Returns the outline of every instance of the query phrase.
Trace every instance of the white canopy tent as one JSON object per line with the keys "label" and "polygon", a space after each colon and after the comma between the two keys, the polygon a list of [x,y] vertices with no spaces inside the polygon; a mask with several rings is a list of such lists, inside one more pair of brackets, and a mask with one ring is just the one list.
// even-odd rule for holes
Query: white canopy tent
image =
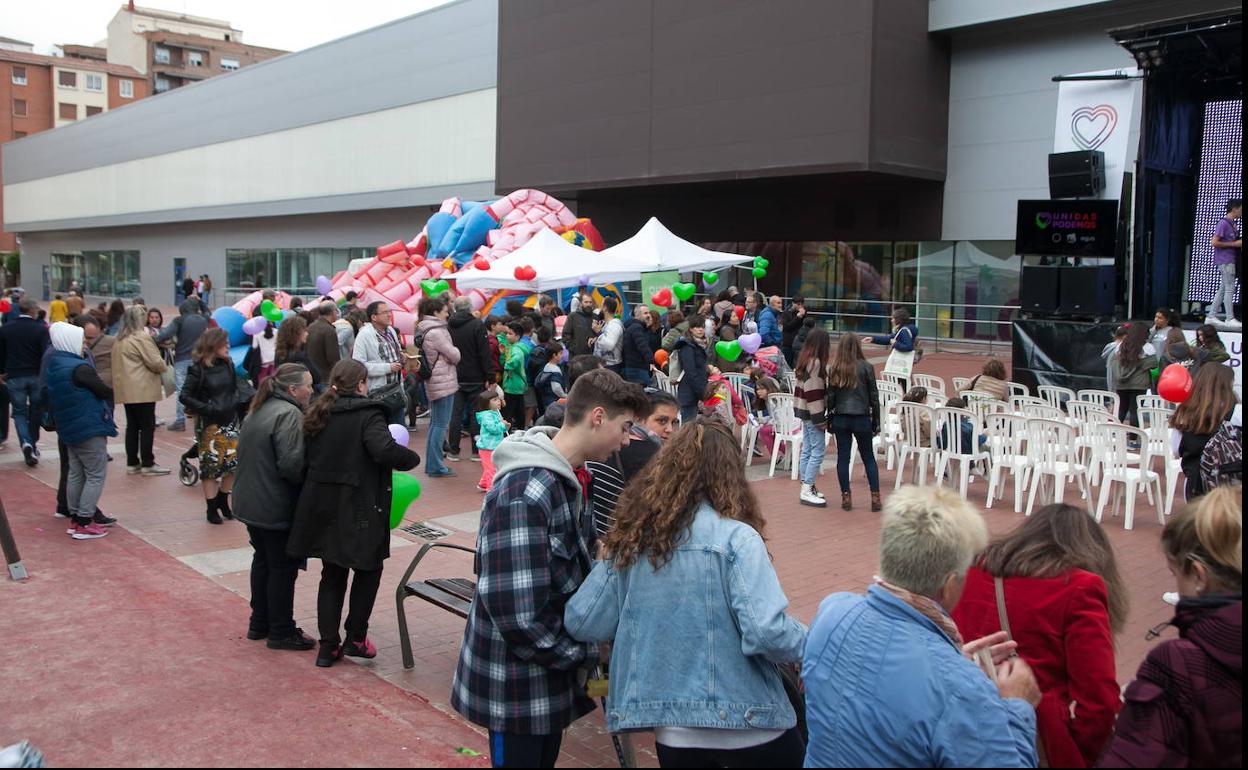
{"label": "white canopy tent", "polygon": [[652,217],[634,236],[601,252],[604,264],[643,264],[642,272],[665,271],[691,272],[727,268],[748,261],[752,257],[705,249],[675,235],[656,218]]}
{"label": "white canopy tent", "polygon": [[[488,290],[524,290],[540,292],[581,285],[581,276],[587,276],[589,284],[605,284],[639,279],[640,267],[622,264],[617,260],[607,260],[601,256],[606,252],[594,252],[572,244],[549,229],[541,229],[527,242],[511,253],[492,262],[489,271],[469,267],[454,275],[457,291],[463,292],[475,289]],[[535,279],[527,281],[516,278],[515,268],[531,266],[536,274]]]}

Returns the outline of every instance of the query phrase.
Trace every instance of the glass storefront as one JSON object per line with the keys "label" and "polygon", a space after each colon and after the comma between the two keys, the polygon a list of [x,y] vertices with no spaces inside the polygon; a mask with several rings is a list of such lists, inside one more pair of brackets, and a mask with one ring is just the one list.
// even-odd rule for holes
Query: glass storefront
{"label": "glass storefront", "polygon": [[351,260],[373,257],[376,249],[369,247],[335,248],[306,247],[301,248],[226,249],[226,292],[232,294],[244,294],[262,288],[270,288],[301,296],[310,296],[316,293],[315,285],[316,277],[320,275],[331,277],[345,269]]}
{"label": "glass storefront", "polygon": [[109,251],[85,250],[72,252],[55,252],[51,254],[50,291],[62,293],[77,289],[91,295],[121,298],[132,298],[140,295],[140,251]]}

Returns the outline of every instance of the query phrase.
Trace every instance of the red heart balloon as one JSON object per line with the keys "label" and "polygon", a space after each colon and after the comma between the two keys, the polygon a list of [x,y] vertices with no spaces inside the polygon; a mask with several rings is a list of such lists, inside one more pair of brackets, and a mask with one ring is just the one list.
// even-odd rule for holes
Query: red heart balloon
{"label": "red heart balloon", "polygon": [[734,306],[733,311],[736,316],[738,320],[742,320],[746,312],[744,306]]}
{"label": "red heart balloon", "polygon": [[531,281],[535,279],[537,274],[535,269],[531,265],[526,265],[515,268],[514,274],[517,279],[523,281]]}
{"label": "red heart balloon", "polygon": [[664,288],[655,292],[651,297],[651,303],[660,307],[670,307],[673,300],[673,296],[670,288]]}
{"label": "red heart balloon", "polygon": [[478,257],[473,260],[473,265],[476,269],[481,270],[490,270],[490,261],[482,257]]}
{"label": "red heart balloon", "polygon": [[1172,403],[1183,403],[1190,395],[1193,388],[1193,383],[1190,373],[1186,368],[1177,362],[1166,367],[1158,380],[1157,393]]}

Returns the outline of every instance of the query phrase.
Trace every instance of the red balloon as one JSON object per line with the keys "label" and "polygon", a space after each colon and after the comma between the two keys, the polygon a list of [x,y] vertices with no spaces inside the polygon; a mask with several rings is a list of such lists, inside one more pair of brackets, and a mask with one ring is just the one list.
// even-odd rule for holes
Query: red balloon
{"label": "red balloon", "polygon": [[742,320],[746,312],[745,308],[739,305],[733,306],[733,311],[736,316],[738,320]]}
{"label": "red balloon", "polygon": [[12,305],[8,299],[0,299],[0,313],[7,313],[11,311]]}
{"label": "red balloon", "polygon": [[478,257],[473,260],[473,266],[479,270],[490,270],[490,261],[482,257]]}
{"label": "red balloon", "polygon": [[1159,378],[1157,388],[1158,394],[1172,403],[1182,403],[1189,397],[1193,389],[1193,382],[1189,370],[1180,364],[1175,363],[1166,367]]}
{"label": "red balloon", "polygon": [[660,307],[671,307],[673,300],[673,295],[670,288],[662,288],[651,295],[651,303]]}
{"label": "red balloon", "polygon": [[517,280],[526,281],[531,281],[535,279],[537,275],[536,270],[529,265],[515,267],[514,274]]}
{"label": "red balloon", "polygon": [[660,349],[654,353],[654,360],[657,365],[661,367],[666,367],[668,363],[669,357],[668,351]]}

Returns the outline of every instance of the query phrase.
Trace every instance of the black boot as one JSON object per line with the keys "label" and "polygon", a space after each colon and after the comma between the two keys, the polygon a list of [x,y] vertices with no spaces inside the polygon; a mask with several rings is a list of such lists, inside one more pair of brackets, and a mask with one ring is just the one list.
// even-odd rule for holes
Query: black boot
{"label": "black boot", "polygon": [[233,519],[232,511],[229,502],[229,497],[230,493],[223,491],[219,491],[215,499],[217,508],[224,519]]}
{"label": "black boot", "polygon": [[224,522],[218,512],[218,498],[206,499],[207,522],[211,524],[221,525]]}

